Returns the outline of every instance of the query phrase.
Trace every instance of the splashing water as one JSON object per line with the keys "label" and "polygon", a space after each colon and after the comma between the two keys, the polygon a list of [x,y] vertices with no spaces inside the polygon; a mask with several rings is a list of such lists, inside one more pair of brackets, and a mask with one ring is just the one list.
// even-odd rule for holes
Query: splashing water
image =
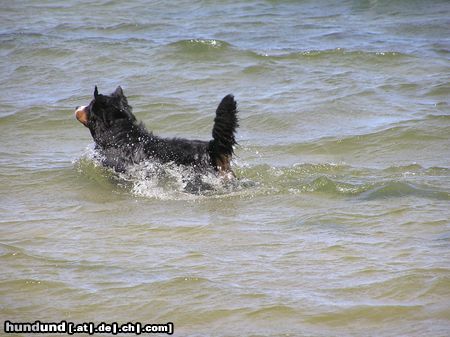
{"label": "splashing water", "polygon": [[200,171],[194,167],[178,165],[172,162],[166,163],[161,163],[150,159],[140,163],[129,166],[125,172],[116,172],[112,169],[102,166],[103,156],[90,145],[81,157],[76,163],[79,172],[89,175],[100,175],[122,187],[129,191],[134,195],[142,197],[153,198],[164,200],[193,200],[205,197],[214,197],[226,195],[254,185],[252,181],[245,179],[239,179],[229,176],[221,176],[212,170]]}

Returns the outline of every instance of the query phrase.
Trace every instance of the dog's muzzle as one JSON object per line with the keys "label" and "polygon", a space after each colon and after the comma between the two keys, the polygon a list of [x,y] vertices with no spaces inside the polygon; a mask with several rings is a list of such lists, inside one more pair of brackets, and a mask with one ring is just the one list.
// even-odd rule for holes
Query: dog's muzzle
{"label": "dog's muzzle", "polygon": [[88,107],[86,106],[80,106],[76,108],[75,112],[75,116],[79,122],[81,122],[83,125],[87,127],[88,122],[89,118],[89,114]]}

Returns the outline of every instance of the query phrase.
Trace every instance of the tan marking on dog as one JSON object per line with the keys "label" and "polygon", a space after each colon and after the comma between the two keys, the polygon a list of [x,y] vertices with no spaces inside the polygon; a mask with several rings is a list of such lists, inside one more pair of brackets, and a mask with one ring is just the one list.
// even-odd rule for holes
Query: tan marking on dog
{"label": "tan marking on dog", "polygon": [[222,155],[217,158],[217,167],[221,176],[228,179],[236,177],[234,173],[231,169],[231,163],[230,165],[231,160],[231,156],[227,155]]}
{"label": "tan marking on dog", "polygon": [[88,115],[87,106],[80,106],[79,108],[75,110],[75,115],[78,121],[82,123],[83,125],[87,127],[88,121],[89,116]]}

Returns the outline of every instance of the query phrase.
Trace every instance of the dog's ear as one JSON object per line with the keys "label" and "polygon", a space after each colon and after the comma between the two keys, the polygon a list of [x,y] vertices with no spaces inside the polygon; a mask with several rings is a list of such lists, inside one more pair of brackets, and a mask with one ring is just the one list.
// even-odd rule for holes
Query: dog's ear
{"label": "dog's ear", "polygon": [[113,96],[122,97],[124,96],[123,90],[122,90],[121,86],[118,86],[115,91],[114,90]]}
{"label": "dog's ear", "polygon": [[98,96],[98,91],[97,86],[95,86],[94,93],[94,98],[97,98]]}

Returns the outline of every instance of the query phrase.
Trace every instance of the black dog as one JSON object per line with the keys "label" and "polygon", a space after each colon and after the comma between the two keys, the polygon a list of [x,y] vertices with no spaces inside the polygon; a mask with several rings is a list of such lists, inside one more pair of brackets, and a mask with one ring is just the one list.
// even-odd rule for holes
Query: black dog
{"label": "black dog", "polygon": [[75,113],[76,118],[89,129],[98,149],[103,156],[103,164],[114,169],[119,172],[124,172],[129,165],[138,163],[151,158],[161,163],[173,162],[180,165],[192,166],[200,170],[207,170],[211,168],[223,175],[234,175],[229,164],[233,153],[233,147],[236,143],[234,134],[238,126],[237,111],[236,103],[232,95],[228,95],[223,98],[216,111],[211,141],[191,140],[175,138],[170,139],[158,137],[149,132],[142,123],[137,121],[120,86],[110,95],[99,94],[95,86],[94,98],[88,106],[77,107]]}

